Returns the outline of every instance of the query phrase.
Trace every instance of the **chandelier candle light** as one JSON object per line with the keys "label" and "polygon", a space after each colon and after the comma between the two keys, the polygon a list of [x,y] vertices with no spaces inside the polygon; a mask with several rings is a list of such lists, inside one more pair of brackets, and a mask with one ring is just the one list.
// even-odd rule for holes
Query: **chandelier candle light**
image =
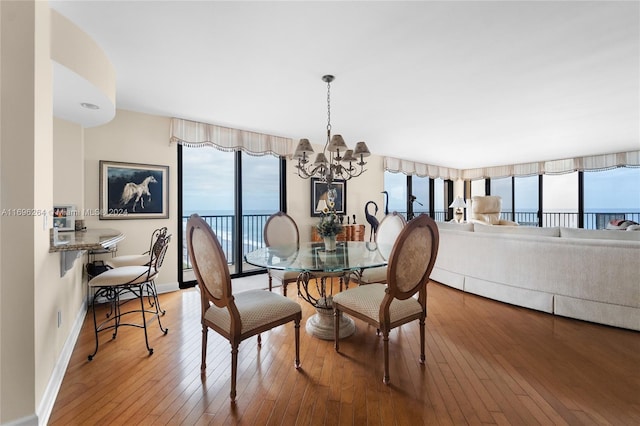
{"label": "chandelier candle light", "polygon": [[314,152],[309,139],[300,139],[293,156],[298,162],[296,166],[298,175],[303,178],[317,177],[329,185],[335,179],[347,180],[359,176],[365,171],[364,167],[366,163],[363,159],[371,154],[365,142],[358,142],[353,150],[348,148],[342,136],[338,134],[331,136],[330,107],[330,83],[336,78],[331,75],[323,75],[322,80],[327,83],[327,139],[322,153],[317,154],[315,160],[311,165],[309,155]]}

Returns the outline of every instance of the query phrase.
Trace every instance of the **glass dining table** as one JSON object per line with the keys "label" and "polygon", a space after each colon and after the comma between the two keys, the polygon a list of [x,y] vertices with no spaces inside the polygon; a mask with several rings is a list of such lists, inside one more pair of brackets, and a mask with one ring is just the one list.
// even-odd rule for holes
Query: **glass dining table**
{"label": "glass dining table", "polygon": [[[245,254],[245,261],[252,265],[272,269],[298,272],[297,289],[299,297],[315,307],[316,313],[307,320],[305,328],[308,333],[321,339],[334,340],[334,323],[332,301],[334,287],[331,280],[337,277],[340,281],[340,290],[343,284],[347,287],[352,279],[358,281],[364,269],[386,266],[393,246],[359,241],[337,242],[335,251],[326,251],[323,243],[302,243],[298,245],[264,247]],[[352,319],[342,313],[339,324],[339,338],[347,337],[355,332],[355,325]]]}

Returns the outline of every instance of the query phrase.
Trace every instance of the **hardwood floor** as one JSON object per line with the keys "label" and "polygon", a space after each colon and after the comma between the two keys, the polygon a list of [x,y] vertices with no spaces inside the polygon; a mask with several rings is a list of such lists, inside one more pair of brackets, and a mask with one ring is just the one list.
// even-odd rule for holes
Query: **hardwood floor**
{"label": "hardwood floor", "polygon": [[[88,313],[50,418],[50,425],[96,424],[193,425],[198,424],[291,425],[326,424],[365,425],[563,424],[574,425],[593,424],[640,425],[640,333],[558,317],[466,294],[436,283],[429,283],[426,365],[419,365],[418,322],[392,330],[390,344],[391,385],[382,384],[382,342],[375,330],[356,320],[357,333],[341,342],[341,353],[335,353],[332,342],[310,337],[301,325],[301,370],[294,369],[293,325],[282,326],[262,335],[262,347],[258,349],[255,337],[240,344],[236,405],[229,403],[230,345],[216,333],[209,331],[207,375],[202,380],[200,373],[201,336],[199,294],[193,289],[161,295],[161,302],[167,313],[161,320],[170,332],[164,337],[155,323],[150,326],[150,344],[155,350],[151,357],[145,349],[142,329],[124,328],[113,341],[108,333],[101,335],[101,345],[93,362],[86,361],[94,346],[92,315]],[[313,312],[308,303],[298,299],[303,308],[303,324]],[[295,285],[289,285],[289,298],[296,299]]]}

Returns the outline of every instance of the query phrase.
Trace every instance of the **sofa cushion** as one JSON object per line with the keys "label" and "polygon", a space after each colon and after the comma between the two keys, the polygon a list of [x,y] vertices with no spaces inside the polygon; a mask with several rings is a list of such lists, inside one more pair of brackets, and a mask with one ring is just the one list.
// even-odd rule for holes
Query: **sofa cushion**
{"label": "sofa cushion", "polygon": [[617,240],[636,241],[640,241],[640,232],[624,232],[620,230],[598,230],[575,228],[567,228],[563,227],[559,229],[561,238],[572,238],[595,239]]}
{"label": "sofa cushion", "polygon": [[560,237],[560,227],[546,227],[514,226],[492,226],[476,224],[474,228],[475,232],[486,233],[512,234],[525,235],[545,236],[552,237]]}
{"label": "sofa cushion", "polygon": [[462,231],[473,231],[474,229],[474,224],[472,223],[464,223],[450,222],[446,222],[438,221],[436,223],[439,229],[455,230]]}

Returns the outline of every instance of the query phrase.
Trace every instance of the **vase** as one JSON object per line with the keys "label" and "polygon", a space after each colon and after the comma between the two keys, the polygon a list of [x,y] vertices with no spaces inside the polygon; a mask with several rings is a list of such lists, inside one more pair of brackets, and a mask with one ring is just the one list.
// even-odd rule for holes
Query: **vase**
{"label": "vase", "polygon": [[325,251],[335,251],[336,249],[336,237],[334,236],[327,236],[323,237],[324,241]]}

